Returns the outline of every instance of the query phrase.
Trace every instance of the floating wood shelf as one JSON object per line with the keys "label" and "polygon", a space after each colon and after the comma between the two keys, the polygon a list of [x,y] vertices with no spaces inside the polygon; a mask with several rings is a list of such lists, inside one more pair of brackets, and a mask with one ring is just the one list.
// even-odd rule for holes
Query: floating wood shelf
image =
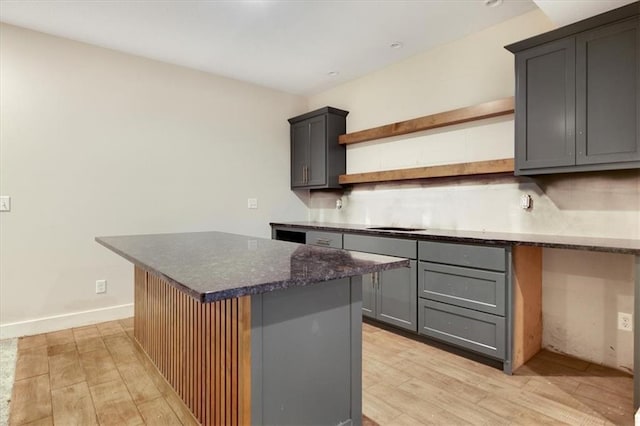
{"label": "floating wood shelf", "polygon": [[502,159],[434,166],[392,170],[363,173],[341,175],[338,182],[343,185],[394,181],[444,177],[510,173],[514,172],[514,162],[513,158]]}
{"label": "floating wood shelf", "polygon": [[509,114],[514,112],[514,97],[509,97],[480,104],[417,118],[351,133],[344,134],[339,136],[339,143],[345,145],[405,134],[452,125],[495,117]]}

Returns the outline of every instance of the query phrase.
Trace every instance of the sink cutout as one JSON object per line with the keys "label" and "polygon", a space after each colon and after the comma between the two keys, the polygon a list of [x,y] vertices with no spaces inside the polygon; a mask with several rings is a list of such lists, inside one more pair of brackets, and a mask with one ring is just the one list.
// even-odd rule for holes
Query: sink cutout
{"label": "sink cutout", "polygon": [[426,229],[422,228],[402,227],[369,227],[366,229],[374,230],[395,231],[422,231]]}

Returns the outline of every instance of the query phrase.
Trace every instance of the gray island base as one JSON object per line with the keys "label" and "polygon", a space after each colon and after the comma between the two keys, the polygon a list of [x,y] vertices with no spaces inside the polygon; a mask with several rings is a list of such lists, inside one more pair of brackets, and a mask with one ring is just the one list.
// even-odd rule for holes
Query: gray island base
{"label": "gray island base", "polygon": [[362,341],[361,336],[362,274],[409,266],[409,261],[405,259],[290,243],[215,232],[101,237],[95,240],[135,264],[134,334],[138,343],[201,424],[360,425],[362,421],[362,392],[361,377]]}

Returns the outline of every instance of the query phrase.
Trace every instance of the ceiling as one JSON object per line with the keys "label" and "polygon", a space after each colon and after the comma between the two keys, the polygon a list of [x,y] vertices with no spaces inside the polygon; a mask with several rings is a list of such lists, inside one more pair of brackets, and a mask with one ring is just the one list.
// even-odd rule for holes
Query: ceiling
{"label": "ceiling", "polygon": [[633,2],[637,0],[561,0],[534,0],[536,4],[556,25],[561,26],[569,24],[607,11]]}
{"label": "ceiling", "polygon": [[[0,21],[124,52],[217,74],[296,94],[312,94],[361,76],[429,49],[535,9],[537,4],[530,0],[504,0],[499,7],[486,7],[483,0],[307,0],[201,1],[141,0],[131,1],[99,0],[0,0]],[[619,3],[625,0],[583,0],[571,2],[577,10],[576,3]],[[401,42],[402,48],[391,48],[394,42]],[[534,0],[538,3],[563,3],[557,0],[550,2]]]}

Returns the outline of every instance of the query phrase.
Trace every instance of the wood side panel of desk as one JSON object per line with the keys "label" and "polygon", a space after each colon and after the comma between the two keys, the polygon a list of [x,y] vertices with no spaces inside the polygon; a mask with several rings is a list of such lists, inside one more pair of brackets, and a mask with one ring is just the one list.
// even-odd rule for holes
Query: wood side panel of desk
{"label": "wood side panel of desk", "polygon": [[512,252],[513,260],[513,362],[512,366],[513,372],[525,363],[541,350],[542,340],[542,248],[530,246],[513,246]]}

